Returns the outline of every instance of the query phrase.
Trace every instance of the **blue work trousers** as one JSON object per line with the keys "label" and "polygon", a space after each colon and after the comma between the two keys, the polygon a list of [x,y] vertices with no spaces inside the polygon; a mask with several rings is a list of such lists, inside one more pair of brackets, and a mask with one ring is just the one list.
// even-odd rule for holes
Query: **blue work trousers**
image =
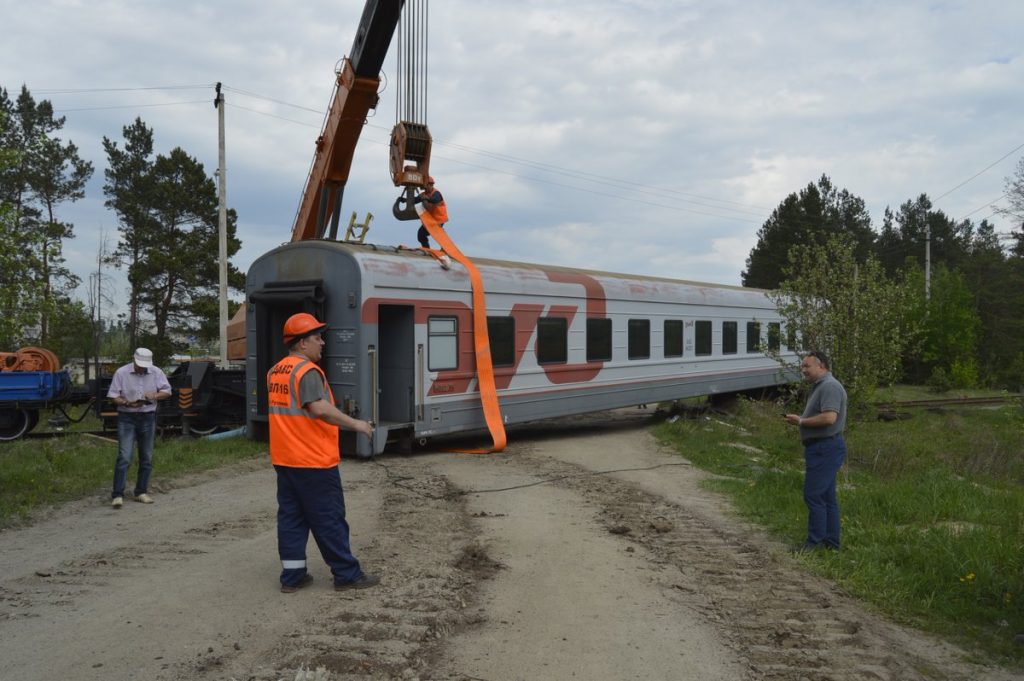
{"label": "blue work trousers", "polygon": [[323,558],[330,567],[336,584],[344,584],[358,580],[363,574],[358,561],[351,553],[344,498],[339,469],[334,467],[324,469],[291,467],[275,465],[277,476],[278,514],[277,518],[278,546],[282,567],[280,580],[283,585],[296,585],[307,572],[306,551],[308,536],[311,531]]}
{"label": "blue work trousers", "polygon": [[147,492],[152,468],[152,462],[156,428],[156,412],[119,412],[117,424],[118,432],[118,453],[115,465],[112,494],[112,498],[124,496],[128,470],[132,461],[134,448],[137,442],[139,455],[139,462],[134,494],[139,495]]}
{"label": "blue work trousers", "polygon": [[808,530],[806,544],[810,546],[824,545],[833,548],[840,548],[840,514],[836,491],[836,476],[845,458],[846,446],[842,434],[832,437],[815,441],[805,446],[805,468],[804,499],[808,509]]}

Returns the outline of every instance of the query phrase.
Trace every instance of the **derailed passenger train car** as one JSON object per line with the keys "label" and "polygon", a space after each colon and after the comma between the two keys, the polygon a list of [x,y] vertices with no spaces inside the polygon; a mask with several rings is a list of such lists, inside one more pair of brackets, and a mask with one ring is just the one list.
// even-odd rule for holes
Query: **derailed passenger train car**
{"label": "derailed passenger train car", "polygon": [[[767,293],[753,289],[476,258],[486,291],[486,312],[496,387],[504,422],[508,424],[701,395],[728,393],[777,385],[795,379],[764,351],[779,348],[787,334]],[[297,312],[310,312],[328,324],[321,363],[339,407],[352,416],[375,422],[374,441],[343,432],[342,448],[346,455],[371,456],[382,451],[386,443],[486,428],[477,381],[470,277],[458,263],[446,270],[420,251],[331,241],[305,241],[286,244],[262,256],[250,268],[247,279],[247,424],[250,435],[263,439],[267,431],[266,372],[287,352],[280,334],[286,318]]]}

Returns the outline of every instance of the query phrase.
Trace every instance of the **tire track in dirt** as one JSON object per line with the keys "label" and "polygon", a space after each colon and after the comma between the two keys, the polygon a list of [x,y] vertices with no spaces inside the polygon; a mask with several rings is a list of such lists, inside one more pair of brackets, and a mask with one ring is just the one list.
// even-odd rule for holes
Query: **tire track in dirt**
{"label": "tire track in dirt", "polygon": [[77,602],[90,596],[99,590],[109,588],[130,573],[146,572],[169,563],[183,563],[196,557],[221,550],[225,544],[255,536],[273,527],[274,518],[273,514],[260,514],[224,521],[217,521],[163,538],[135,542],[64,561],[55,567],[43,567],[31,574],[5,582],[0,588],[0,602],[5,608],[0,614],[10,619],[21,617],[39,617],[45,608],[74,608]]}
{"label": "tire track in dirt", "polygon": [[444,477],[429,474],[423,463],[412,459],[392,458],[377,463],[386,481],[377,537],[359,547],[359,557],[366,570],[382,575],[381,586],[362,591],[324,594],[305,590],[287,598],[307,598],[308,609],[300,630],[290,631],[269,649],[250,651],[226,650],[177,666],[176,679],[245,679],[253,681],[302,678],[304,669],[312,679],[319,668],[327,672],[330,679],[400,679],[431,678],[434,662],[451,632],[480,618],[473,608],[477,582],[498,569],[474,543],[474,531],[460,495]]}
{"label": "tire track in dirt", "polygon": [[872,616],[828,582],[807,573],[795,560],[739,521],[711,515],[704,504],[693,508],[669,501],[630,482],[536,453],[522,452],[518,461],[534,468],[538,476],[551,478],[551,484],[575,491],[593,507],[600,523],[623,541],[639,545],[665,563],[676,567],[686,580],[664,584],[671,598],[681,607],[700,612],[747,663],[751,679],[778,681],[967,681],[1016,678],[1007,672],[966,664],[962,652]]}

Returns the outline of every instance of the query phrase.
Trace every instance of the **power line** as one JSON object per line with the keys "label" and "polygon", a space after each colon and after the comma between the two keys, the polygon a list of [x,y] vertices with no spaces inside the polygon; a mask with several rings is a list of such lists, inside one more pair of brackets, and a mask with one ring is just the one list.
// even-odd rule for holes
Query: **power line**
{"label": "power line", "polygon": [[989,201],[975,209],[967,213],[958,220],[962,221],[971,215],[983,209],[991,207],[995,203],[1003,199],[1009,197],[1007,193],[1001,194],[1001,196]]}
{"label": "power line", "polygon": [[934,203],[960,188],[998,164],[1014,153],[1024,148],[1024,144],[1021,144],[1007,153],[996,161],[987,166],[983,169],[944,193],[932,200]]}
{"label": "power line", "polygon": [[[626,196],[599,191],[551,180],[546,180],[488,166],[473,163],[459,159],[433,154],[434,158],[465,166],[500,174],[520,178],[531,182],[564,188],[572,190],[646,205],[691,213],[722,219],[752,223],[761,222],[740,217],[712,213],[675,205],[669,205]],[[296,121],[253,109],[229,104],[229,106],[254,113],[295,123],[309,127],[316,127],[312,124]],[[390,146],[390,140],[385,142],[371,138],[363,138],[365,142],[383,146]],[[384,130],[381,126],[367,124],[366,126]],[[584,178],[577,178],[586,181],[594,181]]]}
{"label": "power line", "polygon": [[168,106],[173,106],[199,104],[205,104],[211,100],[206,99],[201,100],[197,100],[173,102],[124,105],[116,105],[89,107],[55,109],[54,112],[60,114],[74,112],[92,111],[122,109],[147,108],[154,108]]}
{"label": "power line", "polygon": [[[668,189],[653,187],[639,183],[572,169],[470,146],[462,145],[434,137],[433,144],[445,146],[475,154],[552,173],[621,188],[631,191],[663,194],[670,191],[679,196],[691,197],[687,202],[711,208],[738,212],[757,217],[761,217],[768,208]],[[234,92],[249,97],[321,115],[324,111],[224,85],[223,90]],[[375,128],[390,134],[390,129],[367,122],[367,127]],[[729,206],[737,206],[756,209],[760,212],[744,211]],[[726,205],[703,204],[694,199],[698,199]],[[245,109],[257,113],[265,113],[250,109]]]}
{"label": "power line", "polygon": [[208,84],[164,86],[140,87],[102,88],[74,88],[39,90],[33,92],[40,95],[61,94],[79,94],[90,93],[144,91],[163,90],[204,89],[208,89],[214,87],[213,83]]}

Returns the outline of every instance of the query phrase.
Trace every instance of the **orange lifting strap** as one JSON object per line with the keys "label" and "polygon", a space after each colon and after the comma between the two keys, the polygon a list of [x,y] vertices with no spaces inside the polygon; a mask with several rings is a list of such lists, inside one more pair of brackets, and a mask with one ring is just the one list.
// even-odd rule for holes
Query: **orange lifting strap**
{"label": "orange lifting strap", "polygon": [[[470,275],[472,290],[474,338],[478,384],[485,419],[493,441],[493,449],[453,450],[463,453],[476,453],[483,454],[503,451],[506,445],[506,436],[497,395],[487,329],[487,321],[485,295],[482,279],[475,265],[461,252],[438,222],[426,210],[418,216],[429,233],[441,246],[443,251],[465,267]],[[437,253],[430,253],[437,258]]]}

